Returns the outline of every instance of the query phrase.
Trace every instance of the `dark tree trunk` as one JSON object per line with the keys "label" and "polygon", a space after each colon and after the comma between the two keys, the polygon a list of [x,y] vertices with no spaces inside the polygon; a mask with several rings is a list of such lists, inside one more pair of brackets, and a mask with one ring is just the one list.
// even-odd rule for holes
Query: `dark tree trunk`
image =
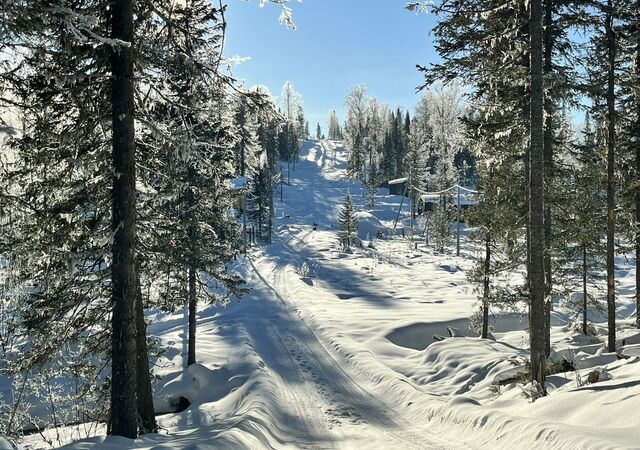
{"label": "dark tree trunk", "polygon": [[[274,210],[274,201],[273,188],[273,184],[271,181],[268,186],[269,186],[269,207],[268,230],[268,244],[272,243],[273,224]],[[273,179],[272,169],[273,165],[270,165],[268,169],[269,176],[269,180]]]}
{"label": "dark tree trunk", "polygon": [[607,266],[607,298],[608,320],[608,351],[615,352],[616,348],[615,289],[615,250],[614,246],[615,232],[615,204],[614,173],[616,138],[615,128],[616,124],[615,64],[616,56],[616,39],[613,28],[613,9],[612,0],[607,0],[605,27],[607,42],[608,63],[607,76],[607,252],[606,262]]}
{"label": "dark tree trunk", "polygon": [[545,338],[544,334],[545,320],[545,307],[544,303],[545,289],[544,251],[545,247],[544,222],[544,116],[542,18],[542,0],[530,0],[530,79],[531,83],[530,150],[530,190],[529,194],[530,238],[530,327],[531,374],[532,380],[538,382],[540,390],[544,393],[545,369]]}
{"label": "dark tree trunk", "polygon": [[196,322],[197,304],[197,244],[197,223],[196,210],[198,202],[193,184],[196,178],[196,170],[191,162],[186,172],[189,185],[186,195],[186,199],[188,214],[187,218],[190,247],[187,255],[188,299],[188,350],[187,365],[191,365],[196,363],[196,338],[197,326]]}
{"label": "dark tree trunk", "polygon": [[115,0],[112,4],[112,38],[129,43],[129,47],[122,45],[114,49],[111,56],[113,77],[111,98],[112,106],[113,138],[113,233],[112,289],[113,301],[112,332],[112,361],[110,434],[133,438],[137,437],[136,352],[136,334],[135,309],[137,290],[137,280],[135,262],[136,223],[135,188],[134,106],[133,55],[133,0]]}
{"label": "dark tree trunk", "polygon": [[[527,296],[531,290],[531,237],[530,233],[531,229],[530,224],[530,216],[529,211],[527,211],[524,218],[526,253],[525,263],[526,273],[526,284]],[[524,162],[525,178],[524,176],[525,186],[524,193],[527,200],[527,206],[530,199],[530,150],[528,147],[524,156]]]}
{"label": "dark tree trunk", "polygon": [[136,316],[137,337],[136,341],[137,355],[137,409],[140,422],[140,430],[141,434],[153,433],[157,431],[153,401],[153,397],[149,367],[149,361],[146,334],[146,323],[144,317],[144,309],[142,292],[139,282],[137,289]]}
{"label": "dark tree trunk", "polygon": [[482,333],[481,337],[485,340],[488,336],[489,305],[490,272],[491,266],[490,264],[491,250],[490,243],[491,241],[488,233],[487,232],[486,240],[484,270],[483,299],[483,312]]}
{"label": "dark tree trunk", "polygon": [[196,364],[196,314],[197,310],[196,279],[196,268],[190,267],[188,271],[189,285],[189,316],[188,339],[188,365]]}
{"label": "dark tree trunk", "polygon": [[243,178],[245,175],[245,147],[244,138],[241,138],[240,151],[240,174]]}
{"label": "dark tree trunk", "polygon": [[[545,355],[549,358],[551,350],[550,325],[552,302],[551,296],[553,287],[552,278],[551,250],[552,222],[550,195],[551,185],[549,181],[553,172],[554,107],[553,99],[549,95],[544,98],[545,110],[544,149],[545,192],[544,215],[545,249],[545,294],[546,298],[545,313]],[[553,70],[552,62],[554,42],[553,33],[553,1],[545,0],[544,33],[544,75],[549,76]]]}
{"label": "dark tree trunk", "polygon": [[[636,77],[636,92],[635,96],[636,118],[634,134],[636,139],[635,147],[636,169],[636,183],[640,178],[640,90],[640,62],[640,18],[636,17],[636,59],[635,63]],[[638,184],[635,191],[636,215],[636,240],[635,244],[636,260],[636,326],[640,329],[640,270],[637,269],[640,258],[640,184]],[[640,9],[640,0],[637,5]]]}
{"label": "dark tree trunk", "polygon": [[545,357],[550,357],[551,351],[551,314],[552,306],[551,302],[549,298],[547,298],[544,304],[544,326],[545,348]]}
{"label": "dark tree trunk", "polygon": [[588,312],[587,273],[587,249],[586,245],[583,245],[583,271],[582,275],[583,289],[583,318],[582,328],[583,334],[588,335],[588,326],[587,322]]}

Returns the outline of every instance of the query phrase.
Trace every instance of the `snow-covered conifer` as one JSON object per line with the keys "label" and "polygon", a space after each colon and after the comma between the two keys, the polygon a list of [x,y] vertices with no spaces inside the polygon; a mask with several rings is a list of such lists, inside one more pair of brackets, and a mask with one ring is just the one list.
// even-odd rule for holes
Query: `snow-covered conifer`
{"label": "snow-covered conifer", "polygon": [[344,199],[339,215],[339,222],[340,230],[339,234],[340,242],[344,248],[348,249],[354,243],[357,236],[358,229],[358,225],[353,203],[350,195],[346,195]]}

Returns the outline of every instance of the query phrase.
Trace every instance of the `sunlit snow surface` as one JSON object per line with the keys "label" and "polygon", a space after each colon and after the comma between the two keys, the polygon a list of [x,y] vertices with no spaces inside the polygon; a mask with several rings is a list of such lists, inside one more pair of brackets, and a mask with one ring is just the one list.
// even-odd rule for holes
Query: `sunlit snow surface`
{"label": "sunlit snow surface", "polygon": [[[366,208],[362,185],[346,180],[346,152],[336,142],[308,142],[291,174],[291,186],[284,186],[284,203],[277,202],[274,244],[255,249],[236,268],[246,277],[253,292],[224,309],[202,306],[198,321],[198,364],[184,371],[182,358],[185,332],[183,315],[153,314],[149,331],[170,348],[156,372],[164,376],[156,391],[158,411],[172,411],[180,395],[193,402],[185,412],[160,416],[161,433],[132,440],[99,436],[70,444],[72,449],[146,449],[337,448],[341,449],[524,448],[637,448],[640,441],[640,364],[636,356],[621,361],[567,327],[574,318],[559,305],[554,310],[552,339],[559,354],[577,358],[583,380],[593,368],[605,368],[611,380],[577,388],[574,372],[549,377],[550,395],[531,404],[521,385],[509,382],[527,357],[527,315],[513,313],[491,316],[496,341],[476,339],[468,328],[468,318],[477,310],[476,293],[465,277],[477,249],[463,240],[462,256],[436,255],[420,241],[416,250],[393,227],[401,199],[381,194],[373,208]],[[351,194],[362,222],[361,239],[373,239],[378,228],[391,239],[375,240],[375,249],[354,249],[352,253],[339,253],[337,241],[337,214],[345,194]],[[631,325],[634,270],[621,260],[621,293],[619,319]],[[449,327],[462,336],[434,343],[433,336],[449,336]],[[640,339],[631,339],[624,353],[635,355]],[[410,233],[406,205],[398,225]],[[305,262],[310,271],[304,279],[298,274]],[[635,334],[632,330],[621,332],[620,337]]]}

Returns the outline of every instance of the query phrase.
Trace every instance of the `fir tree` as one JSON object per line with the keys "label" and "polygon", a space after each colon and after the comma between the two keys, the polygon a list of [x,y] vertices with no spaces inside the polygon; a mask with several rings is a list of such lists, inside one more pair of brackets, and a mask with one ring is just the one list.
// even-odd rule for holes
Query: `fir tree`
{"label": "fir tree", "polygon": [[344,200],[342,207],[339,214],[339,223],[340,229],[339,236],[340,242],[344,248],[349,249],[352,244],[354,243],[357,236],[358,226],[357,220],[355,216],[354,206],[350,195],[347,195]]}
{"label": "fir tree", "polygon": [[257,153],[259,152],[258,131],[258,124],[254,114],[249,107],[249,101],[244,94],[237,96],[236,103],[237,105],[234,120],[236,127],[236,142],[235,149],[236,173],[242,177],[251,175],[257,167]]}
{"label": "fir tree", "polygon": [[264,242],[270,243],[271,239],[272,223],[272,190],[271,188],[272,184],[271,173],[268,166],[265,164],[258,168],[255,176],[252,181],[252,192],[249,201],[249,216],[254,225],[255,225],[258,239]]}
{"label": "fir tree", "polygon": [[416,202],[420,195],[420,191],[424,191],[426,187],[427,168],[426,165],[429,142],[424,129],[417,120],[413,120],[410,125],[410,130],[408,138],[407,152],[405,156],[404,165],[407,171],[406,174],[410,182],[411,190],[412,213],[415,214],[416,208]]}
{"label": "fir tree", "polygon": [[343,138],[339,121],[335,109],[329,113],[329,123],[328,138],[331,140],[342,140]]}
{"label": "fir tree", "polygon": [[[179,29],[155,37],[159,50],[170,49],[165,57],[158,103],[152,110],[145,123],[154,124],[145,141],[149,169],[145,177],[149,185],[143,198],[146,207],[154,212],[147,218],[145,239],[147,264],[155,279],[160,302],[166,305],[188,305],[189,327],[187,363],[196,363],[196,308],[199,301],[224,303],[229,297],[241,293],[242,280],[227,273],[226,266],[238,253],[235,221],[226,214],[232,203],[228,187],[234,175],[233,152],[235,141],[231,120],[231,112],[225,106],[225,92],[220,80],[204,69],[209,61],[216,59],[220,36],[217,31],[218,11],[203,0],[190,0],[182,7],[172,7],[163,14],[169,20],[182,25]],[[249,170],[249,155],[257,145],[256,127],[247,109],[241,109],[244,124],[238,126],[240,136],[245,130],[244,155],[245,172]]]}
{"label": "fir tree", "polygon": [[347,109],[347,117],[345,129],[345,139],[348,152],[348,169],[350,176],[360,179],[364,179],[366,171],[365,167],[367,155],[367,150],[365,146],[365,139],[367,135],[366,127],[369,103],[366,86],[360,85],[352,88],[345,98],[345,105]]}

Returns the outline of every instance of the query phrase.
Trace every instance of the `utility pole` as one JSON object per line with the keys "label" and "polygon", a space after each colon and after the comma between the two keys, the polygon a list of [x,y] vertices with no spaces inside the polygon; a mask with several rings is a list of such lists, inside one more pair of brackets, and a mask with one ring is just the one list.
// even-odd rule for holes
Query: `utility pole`
{"label": "utility pole", "polygon": [[247,253],[247,236],[246,215],[246,193],[244,193],[243,196],[242,205],[243,211],[242,215],[243,225],[243,252],[245,256]]}
{"label": "utility pole", "polygon": [[410,212],[410,231],[412,237],[413,235],[413,228],[414,210],[413,193],[412,178],[410,175],[408,179],[409,186],[409,190]]}
{"label": "utility pole", "polygon": [[405,184],[405,188],[404,190],[401,198],[401,202],[395,219],[393,229],[395,230],[397,226],[397,225],[400,215],[403,205],[405,196],[407,192],[407,187]]}

